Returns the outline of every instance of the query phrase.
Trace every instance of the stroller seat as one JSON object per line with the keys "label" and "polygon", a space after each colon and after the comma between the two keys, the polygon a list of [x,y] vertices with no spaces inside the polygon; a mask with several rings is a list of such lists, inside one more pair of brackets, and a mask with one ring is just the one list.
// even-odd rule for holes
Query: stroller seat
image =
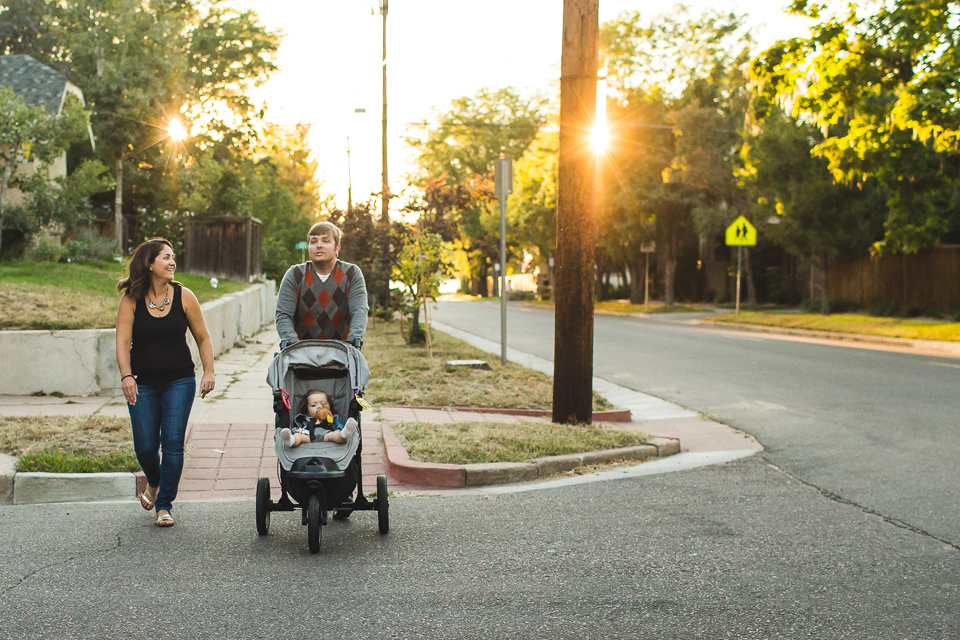
{"label": "stroller seat", "polygon": [[340,470],[345,470],[355,455],[360,441],[360,430],[355,430],[346,443],[342,444],[320,441],[302,444],[296,447],[288,447],[280,440],[280,429],[274,433],[274,446],[280,464],[285,471],[289,471],[297,459],[307,457],[320,457],[332,460]]}

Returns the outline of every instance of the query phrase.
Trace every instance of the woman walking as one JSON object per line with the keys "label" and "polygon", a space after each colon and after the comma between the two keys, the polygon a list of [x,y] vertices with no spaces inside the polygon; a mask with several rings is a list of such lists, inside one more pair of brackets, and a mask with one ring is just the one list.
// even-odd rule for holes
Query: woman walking
{"label": "woman walking", "polygon": [[215,382],[212,345],[196,295],[174,279],[176,263],[171,243],[163,238],[154,238],[144,242],[136,249],[130,262],[128,275],[118,283],[117,288],[122,294],[116,324],[116,349],[123,393],[127,402],[132,425],[135,452],[148,484],[140,499],[144,510],[156,509],[157,526],[167,527],[175,524],[170,512],[177,493],[182,470],[186,427],[196,392],[195,366],[186,340],[186,329],[190,329],[197,343],[204,372],[200,384],[201,398],[214,389]]}

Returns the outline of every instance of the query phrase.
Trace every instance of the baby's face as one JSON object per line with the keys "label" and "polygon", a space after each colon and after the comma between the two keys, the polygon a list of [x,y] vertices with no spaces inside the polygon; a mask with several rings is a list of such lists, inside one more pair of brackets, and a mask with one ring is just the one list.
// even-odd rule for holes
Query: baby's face
{"label": "baby's face", "polygon": [[324,408],[331,411],[328,398],[323,394],[312,394],[308,399],[307,408],[307,412],[310,417],[316,417],[320,409]]}

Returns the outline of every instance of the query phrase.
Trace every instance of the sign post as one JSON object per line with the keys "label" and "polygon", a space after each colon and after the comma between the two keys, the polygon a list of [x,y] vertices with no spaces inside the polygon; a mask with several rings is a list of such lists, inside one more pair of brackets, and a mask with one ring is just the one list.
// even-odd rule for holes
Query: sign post
{"label": "sign post", "polygon": [[302,241],[295,244],[295,248],[301,250],[301,262],[305,262],[305,257],[304,252],[308,246],[306,241]]}
{"label": "sign post", "polygon": [[499,197],[500,211],[500,260],[499,269],[500,283],[499,290],[501,305],[501,364],[506,365],[506,267],[505,262],[506,248],[505,244],[506,226],[505,215],[507,194],[512,193],[513,179],[512,159],[504,157],[502,153],[500,158],[495,161],[495,194]]}
{"label": "sign post", "polygon": [[649,312],[649,289],[650,279],[649,274],[650,254],[655,252],[655,242],[651,241],[651,242],[642,243],[640,251],[645,254],[646,258],[645,275],[645,296],[644,300],[645,312]]}
{"label": "sign post", "polygon": [[738,246],[738,251],[736,293],[736,314],[739,315],[740,303],[742,250],[743,246],[755,246],[757,239],[757,230],[745,217],[741,215],[726,229],[725,238],[727,246]]}

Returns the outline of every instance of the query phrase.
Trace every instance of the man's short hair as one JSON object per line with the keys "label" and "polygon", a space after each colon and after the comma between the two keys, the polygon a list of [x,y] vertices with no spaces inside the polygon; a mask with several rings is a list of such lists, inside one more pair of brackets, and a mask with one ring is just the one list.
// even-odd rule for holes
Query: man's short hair
{"label": "man's short hair", "polygon": [[333,237],[335,244],[339,245],[341,242],[342,233],[338,227],[329,221],[322,221],[314,224],[310,229],[308,233],[308,238],[311,236],[318,236],[324,234],[329,234]]}

